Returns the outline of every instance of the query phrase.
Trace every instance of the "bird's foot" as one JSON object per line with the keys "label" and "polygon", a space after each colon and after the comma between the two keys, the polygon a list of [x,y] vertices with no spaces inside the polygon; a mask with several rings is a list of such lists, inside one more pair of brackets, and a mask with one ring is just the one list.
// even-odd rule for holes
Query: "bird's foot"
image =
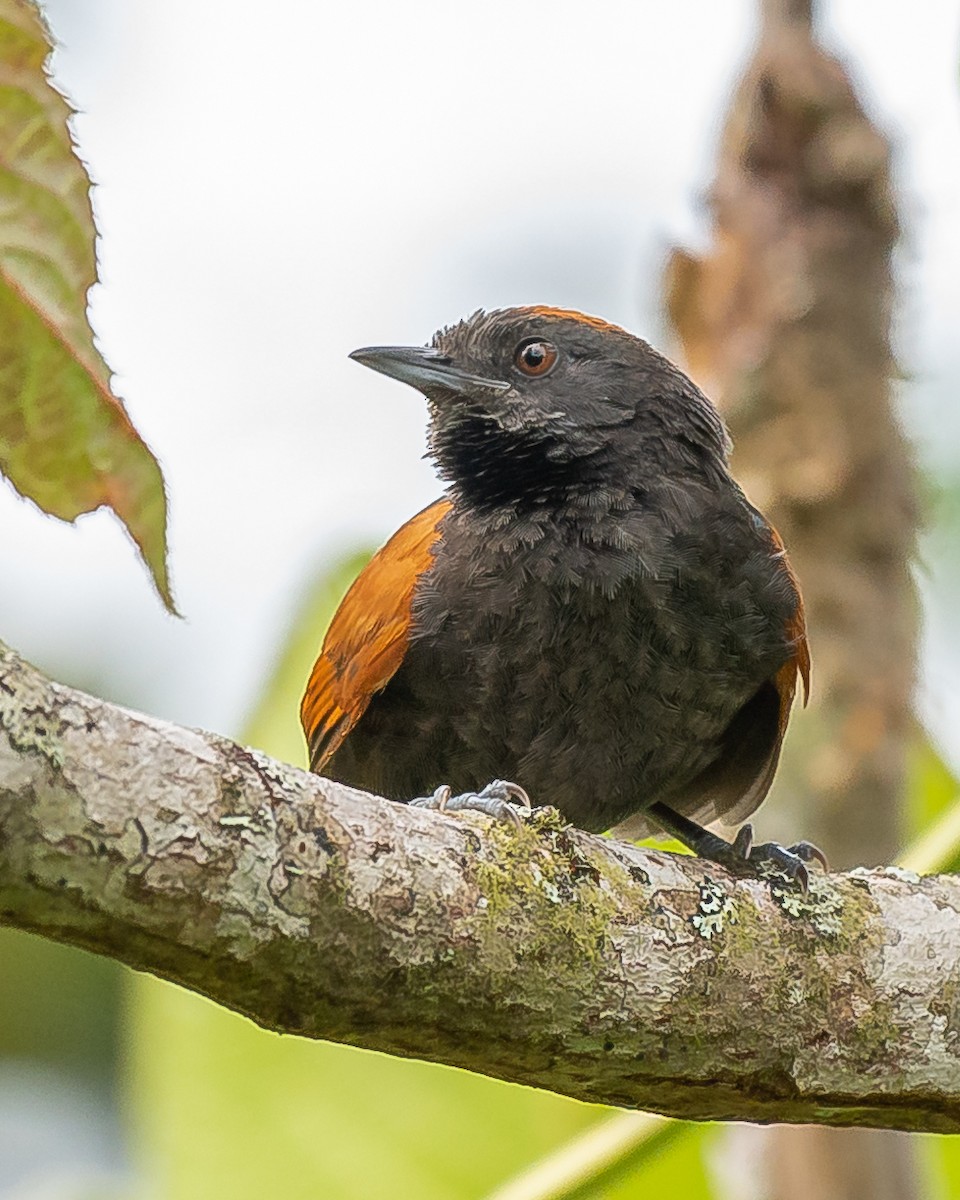
{"label": "bird's foot", "polygon": [[767,876],[771,873],[786,877],[788,881],[797,884],[803,892],[807,892],[809,885],[808,863],[818,861],[825,870],[830,869],[826,857],[818,847],[806,840],[784,847],[774,841],[753,845],[753,827],[748,823],[739,829],[732,844],[717,838],[718,843],[725,848],[729,857],[735,860],[734,869],[742,870],[744,865],[755,869],[757,875]]}
{"label": "bird's foot", "polygon": [[808,863],[816,861],[829,870],[826,857],[816,846],[804,840],[786,848],[772,842],[753,845],[753,826],[748,823],[739,829],[732,844],[659,802],[650,807],[649,812],[665,830],[675,837],[700,857],[716,862],[737,875],[750,874],[761,877],[778,875],[799,886],[804,893],[808,890],[809,880]]}
{"label": "bird's foot", "polygon": [[525,790],[517,784],[502,780],[493,780],[477,792],[469,792],[453,795],[450,785],[439,785],[432,795],[411,800],[410,804],[415,807],[434,809],[440,812],[477,811],[499,820],[510,822],[518,826],[521,824],[518,807],[531,808],[531,802]]}

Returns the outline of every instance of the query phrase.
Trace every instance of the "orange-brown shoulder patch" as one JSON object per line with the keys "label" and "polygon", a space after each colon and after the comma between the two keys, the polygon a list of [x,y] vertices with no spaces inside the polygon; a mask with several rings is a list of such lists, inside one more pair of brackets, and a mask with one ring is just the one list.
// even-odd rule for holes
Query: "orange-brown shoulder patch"
{"label": "orange-brown shoulder patch", "polygon": [[526,310],[533,316],[540,316],[555,319],[562,319],[574,321],[600,331],[625,332],[622,328],[601,318],[585,314],[575,310],[560,309],[547,306],[531,306]]}
{"label": "orange-brown shoulder patch", "polygon": [[799,581],[788,558],[784,544],[777,530],[769,526],[773,544],[790,579],[797,597],[797,605],[794,615],[787,623],[786,631],[795,648],[794,653],[775,676],[775,683],[781,699],[780,720],[780,735],[782,739],[786,729],[793,700],[796,692],[798,674],[803,686],[803,704],[809,700],[811,659],[806,631],[804,606]]}
{"label": "orange-brown shoulder patch", "polygon": [[360,719],[375,693],[383,688],[399,667],[408,647],[414,594],[418,580],[434,561],[440,522],[451,507],[451,501],[442,498],[411,519],[373,556],[346,594],[330,624],[301,702],[301,720],[310,752],[310,769],[319,772]]}

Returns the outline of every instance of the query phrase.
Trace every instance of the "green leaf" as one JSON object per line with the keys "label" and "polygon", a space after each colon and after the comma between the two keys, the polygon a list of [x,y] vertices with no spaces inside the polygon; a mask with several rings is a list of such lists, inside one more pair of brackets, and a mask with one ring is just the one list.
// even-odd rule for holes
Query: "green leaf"
{"label": "green leaf", "polygon": [[[614,1111],[492,1192],[485,1200],[590,1200],[594,1197],[631,1197],[644,1194],[685,1196],[685,1200],[710,1200],[701,1160],[700,1145],[705,1127],[636,1111]],[[669,1186],[661,1190],[656,1184],[666,1156],[669,1161],[666,1178]],[[664,1154],[675,1143],[679,1144],[679,1153]]]}
{"label": "green leaf", "polygon": [[927,735],[922,734],[913,740],[908,765],[908,777],[905,805],[908,827],[917,832],[910,844],[897,858],[898,865],[921,874],[960,870],[960,783],[938,753]]}
{"label": "green leaf", "polygon": [[647,1143],[637,1147],[591,1182],[575,1190],[557,1196],[559,1200],[592,1200],[637,1200],[641,1197],[678,1198],[685,1200],[713,1200],[715,1193],[706,1165],[711,1145],[716,1139],[719,1127],[715,1125],[670,1121],[665,1129]]}
{"label": "green leaf", "polygon": [[70,107],[48,80],[45,64],[50,51],[49,35],[34,5],[26,0],[0,0],[0,470],[20,493],[48,513],[68,521],[102,506],[110,506],[131,534],[168,609],[174,610],[166,563],[166,501],[160,467],[135,430],[120,400],[111,392],[109,370],[94,344],[86,313],[87,291],[96,280],[95,231],[90,200],[90,180],[76,153],[68,126]]}

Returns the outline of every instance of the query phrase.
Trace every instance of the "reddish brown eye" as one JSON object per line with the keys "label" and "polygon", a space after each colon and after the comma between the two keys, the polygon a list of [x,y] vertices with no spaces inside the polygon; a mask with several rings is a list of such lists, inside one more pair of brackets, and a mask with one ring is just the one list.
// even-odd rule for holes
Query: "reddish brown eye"
{"label": "reddish brown eye", "polygon": [[555,364],[558,358],[558,352],[556,346],[549,342],[537,339],[531,339],[521,343],[515,352],[514,361],[518,369],[526,375],[535,377],[539,377],[548,373]]}

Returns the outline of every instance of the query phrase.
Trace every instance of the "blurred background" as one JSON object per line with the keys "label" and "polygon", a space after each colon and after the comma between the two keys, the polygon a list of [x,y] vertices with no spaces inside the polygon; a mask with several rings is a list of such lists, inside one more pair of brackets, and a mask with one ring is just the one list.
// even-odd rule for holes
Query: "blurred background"
{"label": "blurred background", "polygon": [[[288,0],[261,9],[220,0],[44,0],[57,48],[53,79],[78,109],[74,133],[95,182],[101,282],[91,295],[92,324],[134,422],[162,463],[170,496],[172,580],[184,621],[166,616],[117,521],[101,513],[64,527],[0,487],[4,563],[0,636],[54,677],[159,716],[240,737],[301,763],[293,710],[326,617],[361,558],[439,492],[423,450],[425,406],[412,391],[348,362],[348,351],[369,343],[418,343],[475,308],[541,302],[600,314],[677,353],[664,314],[662,271],[671,247],[707,248],[711,218],[704,203],[730,92],[756,38],[756,0],[598,0],[588,8],[561,0],[322,4]],[[0,1197],[482,1197],[541,1155],[604,1119],[604,1111],[446,1069],[271,1036],[199,999],[87,956],[4,930],[0,939]],[[960,760],[960,411],[960,271],[959,3],[929,0],[918,11],[894,0],[824,0],[819,37],[846,62],[864,106],[893,144],[893,180],[903,233],[896,252],[895,402],[922,473],[923,529],[917,575],[923,609],[917,710],[929,739],[921,777],[949,798]],[[722,1180],[720,1130],[678,1127],[649,1154],[583,1195],[748,1195]],[[921,1155],[922,1195],[960,1195],[958,1166],[933,1142]]]}

